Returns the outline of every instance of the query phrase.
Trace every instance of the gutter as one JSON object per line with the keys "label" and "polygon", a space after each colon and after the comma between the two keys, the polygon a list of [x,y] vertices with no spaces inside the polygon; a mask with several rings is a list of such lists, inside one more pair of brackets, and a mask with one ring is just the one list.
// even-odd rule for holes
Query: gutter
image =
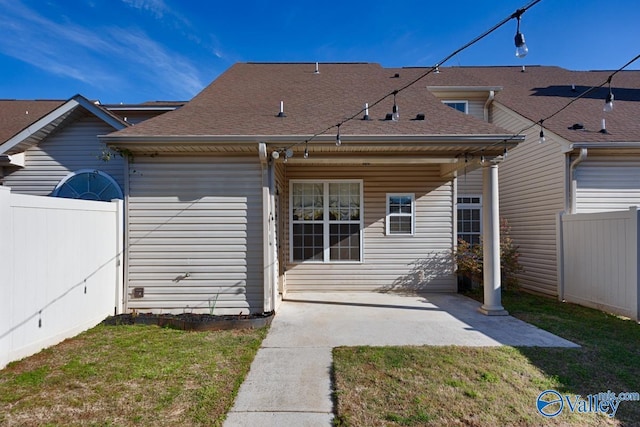
{"label": "gutter", "polygon": [[584,161],[587,157],[588,149],[583,147],[580,150],[578,157],[570,163],[569,168],[569,179],[567,192],[568,200],[565,205],[569,207],[569,214],[576,214],[576,203],[577,183],[575,180],[575,171],[578,165]]}
{"label": "gutter", "polygon": [[[101,141],[110,144],[117,144],[121,145],[134,144],[170,143],[175,142],[184,144],[189,142],[213,144],[244,143],[255,147],[256,142],[277,143],[301,143],[311,138],[311,135],[119,135],[109,134],[98,136]],[[426,143],[424,142],[458,145],[462,143],[485,144],[503,143],[506,139],[508,145],[516,145],[524,140],[524,135],[502,134],[427,135],[421,134],[412,135],[404,134],[393,135],[386,134],[382,135],[344,135],[345,142],[363,144],[416,143]],[[335,143],[335,135],[321,135],[313,138],[313,142],[328,142]]]}
{"label": "gutter", "polygon": [[485,122],[489,122],[489,111],[488,109],[495,97],[495,90],[491,90],[490,89],[488,98],[484,105],[484,110],[483,108]]}

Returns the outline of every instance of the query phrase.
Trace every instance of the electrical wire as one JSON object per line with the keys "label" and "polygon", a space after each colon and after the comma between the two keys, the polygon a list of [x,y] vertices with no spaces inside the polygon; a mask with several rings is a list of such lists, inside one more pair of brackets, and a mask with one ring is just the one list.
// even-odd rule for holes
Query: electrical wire
{"label": "electrical wire", "polygon": [[[519,19],[522,14],[542,0],[532,0],[527,4],[499,22],[489,29],[446,56],[440,61],[427,69],[427,71],[398,89],[390,92],[367,106],[373,108],[388,98],[396,95],[412,86],[436,70],[458,54],[485,38],[494,32],[512,19]],[[348,122],[353,120],[364,112],[366,108],[362,108],[354,114],[334,125],[332,125],[314,134],[305,140],[291,144],[280,150],[283,151],[301,144],[307,143],[324,134]]]}

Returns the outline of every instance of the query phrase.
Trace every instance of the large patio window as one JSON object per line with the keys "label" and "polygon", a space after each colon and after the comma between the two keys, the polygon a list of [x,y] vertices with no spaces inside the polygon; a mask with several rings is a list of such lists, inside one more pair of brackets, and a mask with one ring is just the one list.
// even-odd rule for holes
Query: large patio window
{"label": "large patio window", "polygon": [[362,181],[292,181],[290,186],[291,214],[291,261],[296,262],[308,261],[325,262],[360,262],[362,258],[362,212],[361,208],[362,192]]}

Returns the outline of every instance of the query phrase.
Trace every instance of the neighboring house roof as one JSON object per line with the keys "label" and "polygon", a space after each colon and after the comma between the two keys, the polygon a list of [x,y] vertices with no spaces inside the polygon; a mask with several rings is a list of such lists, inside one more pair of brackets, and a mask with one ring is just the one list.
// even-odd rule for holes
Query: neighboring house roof
{"label": "neighboring house roof", "polygon": [[64,103],[64,100],[12,100],[4,99],[0,101],[0,143],[5,141],[19,132],[35,121],[39,119]]}
{"label": "neighboring house roof", "polygon": [[[523,72],[521,67],[460,67],[440,68],[440,74],[428,76],[428,84],[436,86],[438,79],[447,81],[441,85],[490,86],[499,86],[503,88],[495,94],[495,102],[501,104],[534,122],[539,122],[564,107],[573,99],[590,88],[603,84],[614,71],[574,71],[552,66],[526,66]],[[640,142],[640,71],[625,71],[617,72],[610,82],[614,98],[614,110],[608,114],[603,111],[605,100],[609,90],[607,85],[593,91],[583,98],[579,99],[552,118],[544,121],[544,127],[572,143],[593,143]],[[602,118],[606,119],[606,134],[600,132]],[[569,129],[575,124],[582,124],[585,128],[579,130]]]}
{"label": "neighboring house roof", "polygon": [[[230,139],[236,140],[244,136],[248,139],[259,137],[269,140],[291,140],[297,138],[304,139],[335,125],[354,115],[369,102],[370,121],[361,120],[363,114],[343,124],[339,130],[344,137],[401,136],[477,136],[481,135],[504,136],[510,133],[491,124],[460,113],[444,105],[419,82],[396,95],[401,118],[397,122],[385,120],[385,116],[392,111],[393,95],[376,105],[371,105],[382,97],[402,88],[423,73],[425,69],[388,69],[372,63],[319,64],[319,73],[314,73],[315,65],[308,63],[238,63],[226,71],[185,106],[177,110],[109,135],[109,142],[148,137],[237,137]],[[282,100],[286,117],[277,117]],[[335,137],[335,127],[323,137]],[[417,114],[424,114],[426,120],[416,120]]]}
{"label": "neighboring house roof", "polygon": [[[78,114],[85,114],[81,110],[88,111],[117,130],[130,126],[124,120],[97,104],[80,95],[76,95],[65,102],[56,101],[59,105],[51,104],[48,112],[44,111],[45,105],[41,106],[44,113],[38,116],[31,117],[31,120],[23,120],[25,115],[21,106],[32,104],[39,105],[37,101],[10,101],[15,104],[0,113],[0,117],[6,117],[7,122],[13,123],[13,129],[7,132],[8,138],[0,140],[0,155],[10,155],[22,152],[39,142],[53,131],[63,126],[66,121],[71,120]],[[18,118],[11,118],[12,114]]]}

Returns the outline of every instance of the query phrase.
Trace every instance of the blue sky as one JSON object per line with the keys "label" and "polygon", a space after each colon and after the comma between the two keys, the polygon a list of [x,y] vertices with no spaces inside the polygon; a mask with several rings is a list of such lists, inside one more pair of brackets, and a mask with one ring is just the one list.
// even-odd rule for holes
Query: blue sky
{"label": "blue sky", "polygon": [[[431,66],[526,4],[529,0],[387,1],[250,0],[246,1],[142,0],[0,0],[0,99],[67,99],[77,93],[107,103],[131,103],[152,100],[188,100],[234,63],[240,61],[296,62],[376,62],[386,66]],[[640,53],[640,7],[634,0],[543,0],[522,16],[521,28],[529,47],[529,55],[523,59],[515,58],[513,42],[516,21],[511,21],[488,37],[453,58],[445,65],[556,65],[575,70],[598,69],[616,69]],[[629,68],[640,69],[640,60]]]}

